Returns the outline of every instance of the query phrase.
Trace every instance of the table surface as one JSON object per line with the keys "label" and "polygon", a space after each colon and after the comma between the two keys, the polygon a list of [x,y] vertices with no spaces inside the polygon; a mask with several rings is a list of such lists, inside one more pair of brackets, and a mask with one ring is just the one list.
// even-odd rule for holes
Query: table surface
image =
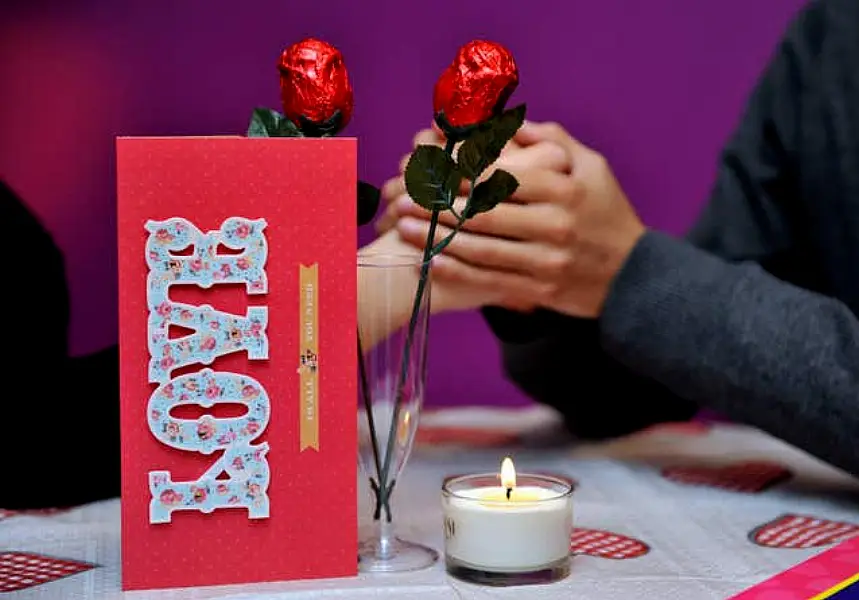
{"label": "table surface", "polygon": [[[576,479],[572,575],[557,584],[528,587],[527,598],[537,600],[552,598],[698,600],[728,598],[831,547],[836,540],[859,534],[859,482],[756,430],[724,424],[661,425],[626,438],[598,444],[578,444],[563,435],[553,411],[538,407],[516,410],[454,409],[424,414],[417,446],[394,500],[399,535],[442,550],[439,487],[444,476],[455,473],[497,470],[500,458],[512,452],[519,470],[555,471]],[[446,576],[442,562],[425,571],[385,576],[360,576],[346,579],[126,593],[120,592],[119,500],[50,513],[0,512],[0,593],[26,581],[42,582],[7,595],[15,600],[59,598],[67,600],[97,598],[207,599],[380,598],[442,599],[523,598],[523,588],[484,588],[456,581]],[[362,485],[359,501],[364,516],[369,515],[369,495]]]}

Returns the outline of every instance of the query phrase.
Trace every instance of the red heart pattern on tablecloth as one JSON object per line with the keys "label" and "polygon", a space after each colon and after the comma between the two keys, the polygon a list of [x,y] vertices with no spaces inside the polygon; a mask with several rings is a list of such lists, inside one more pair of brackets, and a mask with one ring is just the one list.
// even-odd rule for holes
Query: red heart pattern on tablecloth
{"label": "red heart pattern on tablecloth", "polygon": [[416,434],[416,444],[432,446],[439,445],[466,445],[474,447],[493,447],[514,444],[520,441],[520,434],[509,431],[464,427],[425,427],[419,428]]}
{"label": "red heart pattern on tablecloth", "polygon": [[32,553],[11,551],[1,551],[0,556],[0,593],[18,591],[53,581],[95,568],[97,565],[79,561],[61,559]]}
{"label": "red heart pattern on tablecloth", "polygon": [[617,560],[636,558],[645,555],[650,551],[650,547],[642,541],[624,535],[602,530],[574,528],[571,539],[570,554],[580,554]]}
{"label": "red heart pattern on tablecloth", "polygon": [[841,542],[859,535],[859,525],[843,522],[834,521],[805,515],[785,514],[752,530],[749,535],[749,539],[754,543],[761,546],[772,548],[784,548],[799,549],[819,547]]}
{"label": "red heart pattern on tablecloth", "polygon": [[0,521],[9,518],[19,516],[50,516],[68,511],[68,508],[50,508],[46,509],[38,509],[18,510],[0,509]]}
{"label": "red heart pattern on tablecloth", "polygon": [[713,426],[709,423],[697,421],[692,421],[688,422],[668,422],[655,424],[644,429],[639,433],[643,435],[675,434],[694,437],[707,435],[711,430]]}
{"label": "red heart pattern on tablecloth", "polygon": [[776,463],[761,461],[748,461],[717,466],[677,466],[667,467],[662,470],[662,476],[674,482],[686,485],[713,487],[731,491],[746,493],[758,493],[788,480],[792,477],[791,471],[783,466]]}

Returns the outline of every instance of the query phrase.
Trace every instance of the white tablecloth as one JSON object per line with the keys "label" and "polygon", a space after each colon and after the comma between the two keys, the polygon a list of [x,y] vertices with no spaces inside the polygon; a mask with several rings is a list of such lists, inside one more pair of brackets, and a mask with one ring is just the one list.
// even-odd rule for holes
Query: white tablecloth
{"label": "white tablecloth", "polygon": [[[721,424],[704,431],[680,427],[659,428],[604,444],[575,444],[548,433],[557,431],[552,412],[539,408],[515,412],[460,410],[425,415],[421,426],[427,436],[416,450],[399,485],[394,507],[400,535],[442,549],[439,490],[443,476],[454,473],[496,470],[503,454],[512,452],[519,470],[554,471],[576,479],[575,526],[607,531],[644,541],[651,550],[642,556],[621,560],[583,555],[573,556],[571,577],[555,585],[486,589],[447,578],[442,563],[424,571],[390,576],[360,576],[350,579],[128,593],[120,592],[119,501],[106,501],[51,515],[0,514],[0,551],[28,552],[94,563],[98,567],[7,595],[14,600],[45,599],[178,599],[407,598],[414,599],[547,598],[696,600],[725,599],[826,549],[764,547],[750,542],[750,531],[787,513],[859,524],[859,482],[755,430]],[[793,470],[793,480],[759,493],[742,493],[709,487],[684,485],[661,476],[659,468],[667,464],[721,465],[748,460],[771,460]],[[508,431],[522,437],[519,442],[483,440],[485,446],[464,450],[461,444],[439,441],[452,435],[432,436],[433,430],[477,426]],[[368,515],[369,497],[363,489],[359,501]]]}

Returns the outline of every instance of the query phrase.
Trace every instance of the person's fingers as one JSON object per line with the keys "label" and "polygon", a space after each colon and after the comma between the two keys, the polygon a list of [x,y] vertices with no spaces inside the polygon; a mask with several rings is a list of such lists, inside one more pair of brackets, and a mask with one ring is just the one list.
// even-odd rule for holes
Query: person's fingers
{"label": "person's fingers", "polygon": [[433,258],[433,279],[442,282],[448,282],[455,285],[463,285],[482,290],[492,290],[492,303],[512,310],[527,311],[533,310],[536,305],[532,298],[535,285],[540,285],[526,275],[483,269],[463,262],[452,256],[442,254]]}
{"label": "person's fingers", "polygon": [[528,297],[521,297],[521,298],[510,293],[508,296],[501,296],[500,300],[493,305],[513,311],[526,313],[532,311],[537,308],[537,304],[533,300]]}
{"label": "person's fingers", "polygon": [[[566,151],[558,143],[539,140],[528,146],[521,147],[511,142],[496,162],[481,176],[480,181],[484,181],[497,169],[503,169],[516,176],[520,184],[516,194],[512,200],[522,202],[552,202],[557,194],[568,192],[563,185],[569,183],[550,176],[536,175],[529,172],[538,169],[563,174],[569,173],[571,169],[571,161]],[[401,158],[399,166],[401,175],[386,181],[381,190],[383,203],[388,206],[384,213],[376,222],[377,231],[382,232],[387,231],[393,224],[398,212],[389,205],[408,194],[403,176],[411,154],[407,154]],[[439,144],[443,140],[436,125],[435,129],[424,130],[415,135],[414,144]],[[459,192],[462,196],[470,192],[470,181],[462,180]]]}
{"label": "person's fingers", "polygon": [[[512,169],[508,171],[518,180],[518,186],[510,200],[514,202],[527,204],[538,203],[544,203],[563,204],[577,193],[578,185],[577,181],[571,176],[555,171],[540,169]],[[398,206],[402,209],[410,210],[407,201],[402,199],[405,193],[396,199]],[[465,189],[464,194],[468,193],[469,189]],[[469,187],[466,181],[466,188]]]}
{"label": "person's fingers", "polygon": [[544,141],[539,134],[539,129],[534,127],[539,123],[532,121],[526,120],[513,136],[512,141],[524,147],[525,147]]}
{"label": "person's fingers", "polygon": [[390,179],[381,187],[381,204],[383,208],[383,213],[375,220],[375,228],[377,232],[383,233],[389,230],[395,222],[397,217],[397,210],[394,205],[395,201],[406,193],[404,181],[402,176],[398,176]]}
{"label": "person's fingers", "polygon": [[[540,142],[525,148],[510,144],[491,168],[499,168],[511,171],[522,170],[531,167],[538,167],[563,172],[570,172],[570,162],[562,146],[551,142]],[[435,133],[429,130],[425,130],[415,135],[415,145],[427,144],[440,145],[444,141],[440,138],[435,137]],[[403,191],[405,186],[401,179],[390,179],[386,186],[384,194],[390,199],[400,195]],[[401,157],[399,164],[399,171],[401,176],[405,171],[412,154],[408,153]],[[487,171],[487,175],[491,174],[491,169]]]}
{"label": "person's fingers", "polygon": [[591,154],[592,150],[569,134],[564,127],[557,123],[551,122],[529,122],[523,124],[514,136],[513,140],[524,146],[529,146],[543,142],[552,142],[558,144],[567,151],[573,163],[577,162],[578,158]]}
{"label": "person's fingers", "polygon": [[408,164],[413,154],[409,153],[402,156],[398,164],[398,167],[400,175],[404,175]]}
{"label": "person's fingers", "polygon": [[405,183],[402,175],[388,179],[381,189],[382,200],[387,203],[391,203],[400,196],[405,193]]}
{"label": "person's fingers", "polygon": [[[498,205],[490,211],[479,214],[465,221],[462,230],[489,236],[524,241],[542,241],[562,246],[568,243],[573,234],[573,220],[563,208],[551,203],[537,203],[526,205],[506,202]],[[393,219],[409,217],[425,220],[430,219],[430,213],[416,204],[406,195],[396,201],[394,208],[397,216]],[[448,227],[454,227],[459,220],[452,211],[442,211],[439,216],[439,222]],[[453,204],[457,215],[461,215],[465,207],[465,198],[460,198]]]}
{"label": "person's fingers", "polygon": [[564,204],[576,191],[577,182],[569,175],[549,170],[534,169],[513,173],[519,184],[510,201],[527,204],[538,203]]}
{"label": "person's fingers", "polygon": [[394,227],[398,218],[398,212],[396,207],[392,204],[388,204],[382,214],[377,218],[374,226],[377,233],[382,234],[387,232]]}
{"label": "person's fingers", "polygon": [[[482,174],[478,183],[487,179],[497,170],[504,170],[514,175],[520,185],[510,200],[516,202],[555,202],[566,197],[570,194],[573,181],[570,176],[572,164],[568,154],[558,145],[553,143],[540,143],[504,154]],[[460,193],[466,196],[469,192],[469,182],[465,181]]]}
{"label": "person's fingers", "polygon": [[523,147],[513,147],[508,151],[502,154],[494,164],[492,168],[506,170],[514,174],[531,169],[542,169],[554,171],[561,173],[570,173],[572,167],[570,159],[564,147],[554,142],[543,141],[535,144]]}
{"label": "person's fingers", "polygon": [[[395,209],[397,218],[400,218],[406,216],[428,220],[431,217],[430,212],[425,209],[412,200],[410,196],[406,194],[400,196],[392,206]],[[448,211],[443,211],[440,216],[450,212]]]}
{"label": "person's fingers", "polygon": [[419,145],[435,145],[440,146],[444,144],[445,139],[442,133],[435,128],[430,128],[421,130],[413,137],[413,146],[415,147]]}
{"label": "person's fingers", "polygon": [[[512,241],[460,231],[445,248],[444,253],[455,257],[471,265],[520,274],[531,274],[537,278],[543,277],[554,280],[568,267],[569,255],[562,249],[535,242]],[[429,224],[425,221],[404,217],[397,222],[397,229],[402,239],[414,245],[425,243],[428,235]],[[438,226],[433,244],[438,244],[451,233],[451,228],[444,226]]]}

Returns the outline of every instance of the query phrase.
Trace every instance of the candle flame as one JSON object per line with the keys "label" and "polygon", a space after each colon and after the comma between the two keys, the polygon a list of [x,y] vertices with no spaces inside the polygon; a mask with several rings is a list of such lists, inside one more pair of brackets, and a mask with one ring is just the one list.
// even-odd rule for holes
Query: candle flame
{"label": "candle flame", "polygon": [[501,469],[501,480],[502,486],[506,489],[513,489],[516,485],[516,474],[514,465],[512,459],[509,457],[505,457],[502,462]]}

